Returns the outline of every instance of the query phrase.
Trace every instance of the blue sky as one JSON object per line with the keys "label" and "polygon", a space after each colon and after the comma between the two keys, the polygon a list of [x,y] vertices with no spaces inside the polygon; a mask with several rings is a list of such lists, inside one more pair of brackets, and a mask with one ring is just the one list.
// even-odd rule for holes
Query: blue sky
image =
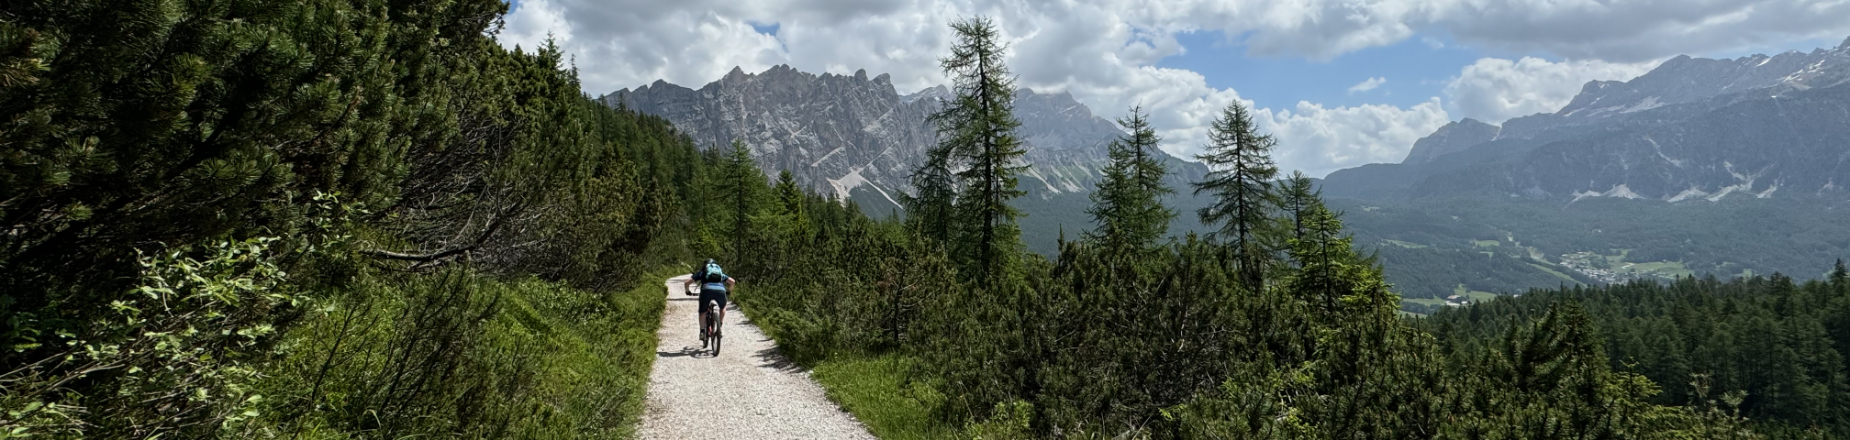
{"label": "blue sky", "polygon": [[783,63],[806,72],[889,74],[899,94],[946,82],[936,62],[950,47],[949,21],[979,15],[994,18],[1011,44],[1009,64],[1024,85],[1043,91],[1066,91],[1104,118],[1116,118],[1132,105],[1144,105],[1170,152],[1185,157],[1201,149],[1209,121],[1226,106],[1238,101],[1253,108],[1262,126],[1281,140],[1280,167],[1320,176],[1336,169],[1401,159],[1414,141],[1448,122],[1469,117],[1491,122],[1560,108],[1589,80],[1629,80],[1672,56],[1729,57],[1836,46],[1850,31],[1850,2],[1828,0],[1066,0],[1055,2],[1028,0],[523,0],[512,3],[502,44],[531,47],[551,34],[574,57],[587,93],[595,95],[663,80],[696,88],[737,67],[755,73]]}
{"label": "blue sky", "polygon": [[[1440,94],[1448,78],[1458,74],[1460,69],[1481,57],[1478,51],[1433,38],[1445,47],[1435,48],[1415,37],[1390,46],[1367,49],[1342,55],[1325,62],[1290,56],[1249,56],[1243,47],[1232,42],[1220,31],[1200,31],[1179,35],[1177,39],[1187,49],[1184,53],[1161,59],[1156,66],[1190,70],[1203,73],[1210,87],[1235,88],[1259,107],[1283,107],[1306,101],[1345,106],[1375,103],[1410,107]],[[1350,92],[1351,87],[1371,78],[1382,78],[1387,81],[1370,91]]]}
{"label": "blue sky", "polygon": [[[1176,39],[1187,51],[1159,60],[1155,66],[1190,70],[1202,73],[1210,87],[1235,88],[1259,107],[1285,107],[1304,101],[1343,106],[1383,104],[1405,107],[1415,105],[1441,93],[1449,81],[1465,66],[1485,57],[1532,57],[1559,62],[1561,57],[1541,52],[1515,54],[1484,50],[1462,45],[1443,37],[1419,36],[1388,46],[1370,48],[1344,54],[1324,62],[1290,56],[1255,56],[1217,30],[1182,33]],[[1732,58],[1797,50],[1803,52],[1836,46],[1842,38],[1811,38],[1688,55],[1709,58]],[[1349,88],[1372,78],[1387,80],[1373,90],[1354,92]]]}

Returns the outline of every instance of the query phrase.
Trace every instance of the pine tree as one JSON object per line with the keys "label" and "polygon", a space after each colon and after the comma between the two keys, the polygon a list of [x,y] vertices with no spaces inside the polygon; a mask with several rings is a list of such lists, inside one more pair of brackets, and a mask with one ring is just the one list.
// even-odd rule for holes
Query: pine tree
{"label": "pine tree", "polygon": [[968,265],[962,274],[981,285],[991,285],[1020,251],[1019,232],[1014,220],[1022,214],[1007,203],[1025,192],[1016,188],[1018,175],[1027,167],[1020,162],[1025,150],[1013,131],[1021,124],[1012,114],[1014,81],[1003,62],[1005,47],[993,22],[981,17],[952,23],[959,40],[949,57],[941,59],[941,66],[953,79],[957,97],[930,118],[938,127],[941,148],[947,156],[944,166],[963,169],[955,174],[960,193],[955,202],[954,224],[959,228],[953,248],[959,259]]}
{"label": "pine tree", "polygon": [[1162,183],[1168,172],[1156,156],[1160,139],[1148,122],[1147,116],[1140,107],[1133,107],[1129,115],[1117,122],[1130,132],[1108,145],[1108,154],[1112,162],[1103,171],[1105,178],[1091,196],[1094,206],[1088,210],[1098,228],[1088,234],[1088,238],[1104,245],[1108,249],[1146,249],[1166,235],[1168,224],[1176,215],[1173,210],[1163,205],[1161,197],[1175,192]]}
{"label": "pine tree", "polygon": [[1841,289],[1843,289],[1850,285],[1850,270],[1846,270],[1846,265],[1842,259],[1839,259],[1835,262],[1833,270],[1829,273],[1829,278],[1834,285]]}
{"label": "pine tree", "polygon": [[780,213],[792,216],[799,220],[804,218],[803,211],[804,194],[795,181],[792,173],[787,169],[780,172],[775,190],[780,203]]}
{"label": "pine tree", "polygon": [[1209,193],[1215,196],[1216,202],[1198,212],[1204,225],[1220,224],[1215,236],[1226,241],[1235,258],[1241,284],[1255,291],[1264,286],[1263,272],[1268,252],[1259,240],[1270,218],[1269,212],[1275,198],[1272,182],[1278,172],[1269,155],[1276,142],[1270,135],[1260,134],[1251,114],[1240,102],[1234,101],[1210,125],[1210,142],[1207,154],[1197,155],[1211,170],[1204,181],[1194,183],[1195,194]]}

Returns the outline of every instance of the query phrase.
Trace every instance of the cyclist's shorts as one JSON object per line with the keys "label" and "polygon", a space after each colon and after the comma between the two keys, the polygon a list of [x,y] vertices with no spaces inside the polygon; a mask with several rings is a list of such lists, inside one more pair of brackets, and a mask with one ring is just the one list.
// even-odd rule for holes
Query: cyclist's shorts
{"label": "cyclist's shorts", "polygon": [[728,302],[728,291],[717,289],[702,289],[699,296],[700,307],[698,310],[703,313],[709,308],[711,303],[716,301],[722,310],[725,308]]}

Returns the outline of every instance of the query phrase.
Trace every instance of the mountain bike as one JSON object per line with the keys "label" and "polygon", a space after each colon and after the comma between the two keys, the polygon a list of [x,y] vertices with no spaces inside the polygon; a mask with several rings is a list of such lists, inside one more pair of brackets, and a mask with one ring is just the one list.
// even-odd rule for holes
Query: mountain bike
{"label": "mountain bike", "polygon": [[723,334],[721,330],[720,305],[716,300],[705,311],[707,327],[702,329],[705,342],[710,348],[712,355],[716,357],[719,356]]}
{"label": "mountain bike", "polygon": [[[718,356],[723,334],[720,330],[720,306],[716,300],[702,312],[708,325],[700,328],[699,330],[704,349],[710,349],[713,356]],[[688,295],[698,295],[698,285],[688,289]]]}

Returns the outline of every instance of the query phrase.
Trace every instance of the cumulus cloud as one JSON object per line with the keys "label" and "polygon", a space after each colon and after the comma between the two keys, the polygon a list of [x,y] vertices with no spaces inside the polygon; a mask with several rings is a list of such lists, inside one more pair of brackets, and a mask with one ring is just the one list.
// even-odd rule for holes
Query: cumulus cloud
{"label": "cumulus cloud", "polygon": [[1351,107],[1325,108],[1321,105],[1301,101],[1291,110],[1261,109],[1255,113],[1262,127],[1273,133],[1280,141],[1273,155],[1282,170],[1299,169],[1312,176],[1323,176],[1332,171],[1372,163],[1395,163],[1404,157],[1414,141],[1433,132],[1451,120],[1436,97],[1426,102],[1404,109],[1386,105],[1366,105]]}
{"label": "cumulus cloud", "polygon": [[1592,0],[1509,0],[1505,1],[1453,0],[1429,16],[1433,23],[1459,40],[1516,52],[1544,52],[1571,59],[1597,59],[1618,62],[1641,62],[1681,54],[1716,52],[1809,38],[1838,37],[1850,32],[1850,3],[1842,0],[1644,0],[1622,1]]}
{"label": "cumulus cloud", "polygon": [[1538,113],[1552,113],[1569,103],[1586,82],[1594,80],[1629,80],[1645,73],[1657,65],[1659,61],[1620,63],[1590,60],[1554,62],[1532,57],[1525,57],[1519,60],[1484,58],[1463,68],[1460,74],[1449,81],[1444,89],[1448,111],[1461,117],[1471,117],[1496,125],[1511,118]]}
{"label": "cumulus cloud", "polygon": [[[1447,35],[1456,45],[1489,47],[1599,61],[1485,60],[1466,68],[1445,90],[1446,104],[1424,103],[1408,108],[1373,106],[1326,108],[1314,102],[1268,112],[1283,144],[1323,149],[1279,160],[1283,165],[1311,170],[1402,156],[1412,141],[1387,132],[1430,131],[1430,118],[1448,113],[1497,120],[1560,106],[1587,79],[1622,79],[1638,62],[1686,52],[1707,52],[1760,42],[1850,33],[1850,21],[1826,19],[1850,15],[1850,2],[1819,0],[1644,0],[1614,4],[1601,0],[1080,0],[1055,2],[976,0],[523,0],[510,12],[501,42],[533,48],[551,35],[574,58],[587,93],[600,94],[661,80],[694,87],[713,81],[735,66],[754,72],[782,63],[810,72],[890,74],[900,94],[947,82],[936,63],[953,41],[946,23],[978,14],[995,18],[1011,47],[1009,63],[1024,86],[1043,91],[1067,91],[1105,118],[1115,118],[1134,104],[1150,109],[1156,126],[1170,138],[1164,148],[1183,156],[1199,151],[1206,124],[1222,106],[1239,98],[1235,90],[1209,87],[1197,72],[1154,67],[1156,61],[1185,51],[1175,38],[1183,32],[1220,31],[1252,54],[1327,59],[1361,49],[1394,44],[1420,34]],[[759,33],[752,25],[778,25],[774,34]],[[1352,136],[1334,132],[1352,129],[1373,131]]]}
{"label": "cumulus cloud", "polygon": [[1354,93],[1370,91],[1377,88],[1386,82],[1385,78],[1379,77],[1371,77],[1362,82],[1348,88],[1348,92],[1352,94]]}

